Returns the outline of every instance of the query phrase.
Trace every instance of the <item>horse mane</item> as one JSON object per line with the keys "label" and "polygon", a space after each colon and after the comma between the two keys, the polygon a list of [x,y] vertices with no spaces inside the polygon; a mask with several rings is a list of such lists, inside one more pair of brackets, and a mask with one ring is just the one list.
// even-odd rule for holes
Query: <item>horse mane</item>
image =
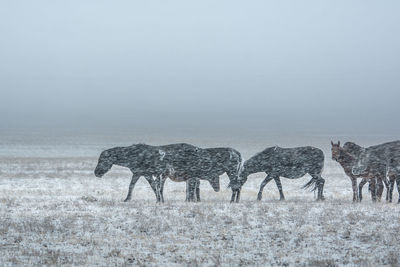
{"label": "horse mane", "polygon": [[260,152],[256,153],[252,158],[257,158],[255,157],[261,156],[267,154],[272,154],[279,148],[281,147],[275,146],[271,147],[269,147]]}
{"label": "horse mane", "polygon": [[142,142],[139,143],[130,145],[132,146],[130,147],[137,146],[145,146],[146,144]]}
{"label": "horse mane", "polygon": [[364,148],[352,142],[347,142],[343,145],[343,149],[347,152],[351,154],[356,157],[358,157],[362,152]]}

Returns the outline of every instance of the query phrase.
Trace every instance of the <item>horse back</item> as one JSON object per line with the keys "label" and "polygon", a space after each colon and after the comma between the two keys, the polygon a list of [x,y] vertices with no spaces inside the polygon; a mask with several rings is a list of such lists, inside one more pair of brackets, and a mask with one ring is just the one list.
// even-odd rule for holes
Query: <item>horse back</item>
{"label": "horse back", "polygon": [[324,161],[324,155],[321,149],[316,148],[311,146],[305,146],[307,147],[284,148],[277,147],[275,155],[277,159],[284,164],[291,164],[295,163],[302,164],[318,164]]}
{"label": "horse back", "polygon": [[393,142],[389,142],[373,146],[368,147],[365,151],[365,155],[369,157],[370,162],[377,161],[383,162],[387,164],[387,163],[391,163],[400,164],[400,141],[391,141]]}
{"label": "horse back", "polygon": [[213,167],[221,169],[221,171],[233,173],[237,173],[239,171],[242,159],[241,154],[236,150],[232,148],[221,147],[219,148],[209,148],[204,150],[206,150],[210,153],[212,160],[216,166]]}

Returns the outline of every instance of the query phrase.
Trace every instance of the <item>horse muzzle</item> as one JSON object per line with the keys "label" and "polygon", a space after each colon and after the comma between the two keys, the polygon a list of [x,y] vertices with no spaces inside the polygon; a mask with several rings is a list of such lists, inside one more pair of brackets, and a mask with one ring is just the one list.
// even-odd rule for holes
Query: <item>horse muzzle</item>
{"label": "horse muzzle", "polygon": [[94,173],[96,177],[100,178],[105,174],[103,173],[98,172],[100,171],[95,170]]}

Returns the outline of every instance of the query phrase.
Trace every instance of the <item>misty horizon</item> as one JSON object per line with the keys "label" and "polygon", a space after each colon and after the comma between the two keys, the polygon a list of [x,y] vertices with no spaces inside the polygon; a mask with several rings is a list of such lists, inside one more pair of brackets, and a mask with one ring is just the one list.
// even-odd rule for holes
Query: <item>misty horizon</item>
{"label": "misty horizon", "polygon": [[61,128],[98,128],[166,130],[183,129],[219,131],[226,129],[242,131],[270,130],[274,132],[369,133],[398,134],[400,130],[398,121],[400,92],[400,58],[398,50],[400,39],[398,32],[400,2],[388,1],[383,4],[371,1],[337,1],[333,3],[310,1],[308,5],[296,2],[273,2],[255,1],[248,3],[233,1],[190,3],[181,1],[148,3],[80,1],[61,3],[49,1],[25,2],[21,4],[12,1],[0,4],[0,32],[3,37],[0,43],[0,87],[2,94],[0,101],[0,129]]}

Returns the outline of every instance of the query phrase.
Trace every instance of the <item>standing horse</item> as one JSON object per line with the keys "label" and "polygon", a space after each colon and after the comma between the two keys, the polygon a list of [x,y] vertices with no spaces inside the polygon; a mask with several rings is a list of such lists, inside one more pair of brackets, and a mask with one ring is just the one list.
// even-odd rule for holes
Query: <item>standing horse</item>
{"label": "standing horse", "polygon": [[394,186],[395,181],[396,181],[399,194],[399,204],[400,202],[400,141],[395,141],[369,147],[363,151],[358,158],[356,165],[353,169],[353,173],[360,174],[365,174],[370,168],[370,166],[378,165],[382,165],[385,170],[385,179],[388,175],[390,183],[389,195],[390,196],[386,198],[392,203],[392,198]]}
{"label": "standing horse", "polygon": [[262,192],[267,183],[273,179],[274,179],[280,194],[280,201],[285,199],[282,188],[280,177],[292,179],[300,178],[309,173],[313,178],[302,188],[306,188],[315,184],[314,190],[318,189],[318,195],[317,200],[324,200],[323,189],[325,181],[321,175],[324,165],[324,155],[321,149],[313,147],[282,148],[277,146],[268,148],[254,156],[245,162],[240,173],[241,184],[243,185],[247,180],[248,175],[259,172],[264,172],[268,175],[261,184],[257,199],[262,200]]}
{"label": "standing horse", "polygon": [[[350,178],[349,174],[355,178],[361,177],[362,179],[358,187],[358,200],[361,201],[362,199],[362,189],[364,185],[368,182],[369,182],[369,186],[368,188],[371,193],[371,197],[372,195],[372,189],[375,181],[377,185],[378,186],[375,186],[376,195],[378,200],[381,200],[384,186],[383,183],[384,183],[387,190],[386,199],[387,201],[388,199],[388,193],[389,187],[387,181],[385,177],[384,171],[382,168],[382,172],[383,173],[378,176],[383,178],[377,179],[373,181],[367,177],[363,177],[362,175],[356,175],[354,171],[353,170],[357,163],[354,160],[354,158],[358,159],[360,156],[365,150],[366,149],[352,142],[347,142],[343,145],[343,149],[353,155],[353,160],[352,158],[353,166],[349,165],[350,168],[351,166],[351,172],[350,174],[348,169],[346,173]],[[340,142],[337,143],[340,144]]]}
{"label": "standing horse", "polygon": [[151,186],[156,196],[158,202],[161,200],[158,187],[156,182],[152,177],[168,176],[172,179],[179,181],[194,181],[197,179],[203,179],[208,180],[215,191],[219,191],[219,177],[211,176],[199,177],[199,170],[205,161],[202,149],[196,147],[188,144],[181,144],[169,145],[175,148],[173,151],[165,146],[153,146],[141,144],[125,147],[120,147],[112,148],[102,152],[99,158],[95,171],[96,177],[102,177],[114,164],[129,168],[133,174],[128,193],[125,202],[131,199],[131,193],[138,179],[143,175]]}
{"label": "standing horse", "polygon": [[[187,174],[191,174],[187,184],[187,201],[194,201],[194,191],[196,194],[197,201],[200,201],[200,187],[199,189],[200,180],[198,179],[219,180],[220,175],[227,173],[228,176],[232,185],[232,196],[231,203],[235,200],[239,202],[239,194],[237,194],[238,188],[234,187],[237,183],[239,170],[241,163],[241,156],[239,152],[231,148],[214,148],[198,149],[199,157],[193,157],[189,154],[181,152],[180,144],[174,144],[160,147],[165,153],[164,161],[173,162],[173,164],[167,166],[167,172],[160,176],[160,195],[161,201],[164,201],[163,194],[164,183],[167,177],[175,181],[182,181],[186,179]],[[190,166],[190,173],[177,172],[176,168],[185,169],[184,165],[187,164]],[[178,155],[186,155],[183,159]]]}
{"label": "standing horse", "polygon": [[[373,201],[380,200],[382,195],[383,189],[383,181],[387,186],[386,177],[385,179],[386,172],[385,165],[378,163],[370,164],[369,168],[364,173],[360,174],[354,172],[354,167],[356,166],[358,157],[363,153],[364,150],[365,149],[351,142],[346,142],[342,148],[339,141],[337,145],[331,142],[332,159],[336,161],[341,165],[347,176],[351,179],[352,183],[353,197],[353,202],[360,201],[362,200],[362,189],[365,183],[369,181],[372,199]],[[357,178],[362,178],[362,180],[357,189]],[[378,184],[376,187],[376,183]]]}
{"label": "standing horse", "polygon": [[101,153],[96,167],[94,173],[96,177],[101,177],[110,170],[113,165],[116,165],[126,167],[130,169],[132,173],[132,179],[129,186],[129,190],[125,202],[131,199],[131,193],[138,179],[142,176],[147,180],[154,192],[158,202],[160,199],[157,189],[156,181],[151,177],[160,175],[165,169],[165,165],[161,158],[159,149],[157,147],[143,144],[138,144],[127,147],[116,147],[106,150]]}

